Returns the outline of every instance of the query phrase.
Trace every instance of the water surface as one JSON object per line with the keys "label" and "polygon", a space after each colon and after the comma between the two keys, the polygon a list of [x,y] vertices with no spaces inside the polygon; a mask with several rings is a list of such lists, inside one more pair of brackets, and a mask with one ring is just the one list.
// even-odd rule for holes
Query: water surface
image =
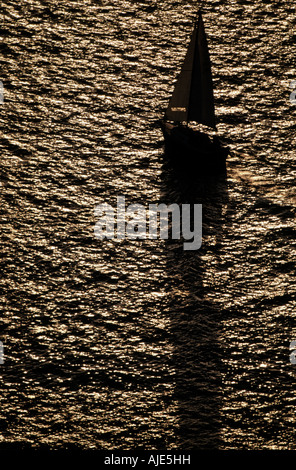
{"label": "water surface", "polygon": [[[296,338],[295,311],[295,107],[290,102],[290,81],[296,78],[295,53],[295,13],[292,2],[235,0],[206,2],[203,9],[212,62],[218,130],[232,150],[227,166],[227,177],[218,181],[181,181],[163,162],[163,138],[156,121],[162,117],[188,44],[196,11],[195,1],[58,1],[29,0],[18,2],[3,1],[1,72],[5,93],[1,110],[2,312],[0,324],[6,362],[1,367],[0,429],[2,445],[60,448],[111,449],[295,449],[295,367],[289,361],[289,342]],[[203,245],[197,252],[184,252],[181,240],[97,240],[94,236],[94,206],[105,201],[115,206],[117,195],[125,195],[127,203],[178,202],[203,203]]]}

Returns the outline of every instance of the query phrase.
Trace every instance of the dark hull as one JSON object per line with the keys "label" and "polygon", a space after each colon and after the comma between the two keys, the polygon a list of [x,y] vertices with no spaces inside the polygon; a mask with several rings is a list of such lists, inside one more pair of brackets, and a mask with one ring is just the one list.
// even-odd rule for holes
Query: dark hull
{"label": "dark hull", "polygon": [[183,171],[213,174],[220,174],[226,172],[226,159],[229,152],[227,148],[221,146],[218,139],[213,141],[206,135],[182,125],[178,125],[163,121],[161,125],[165,141],[165,154],[167,158],[174,166]]}

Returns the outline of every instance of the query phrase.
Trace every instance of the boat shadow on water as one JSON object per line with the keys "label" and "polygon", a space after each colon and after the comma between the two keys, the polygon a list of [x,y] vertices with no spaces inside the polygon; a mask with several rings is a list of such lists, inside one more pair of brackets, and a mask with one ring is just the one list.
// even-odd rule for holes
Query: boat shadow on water
{"label": "boat shadow on water", "polygon": [[[212,262],[219,265],[220,250],[225,224],[223,212],[228,200],[226,173],[218,176],[210,176],[190,177],[190,173],[181,173],[169,164],[167,159],[163,165],[162,180],[163,200],[169,204],[173,203],[202,204],[203,218],[203,242],[201,248],[195,251],[184,251],[182,240],[167,240],[167,264],[168,276],[171,280],[169,304],[169,313],[171,320],[171,333],[174,346],[174,358],[175,382],[174,403],[177,407],[177,434],[179,442],[179,448],[189,450],[202,450],[219,449],[221,445],[221,425],[220,412],[222,404],[221,396],[222,390],[221,374],[222,368],[221,358],[222,354],[221,322],[222,311],[209,300],[208,294],[216,285],[204,285],[205,274],[214,276]],[[207,239],[216,240],[207,245]]]}

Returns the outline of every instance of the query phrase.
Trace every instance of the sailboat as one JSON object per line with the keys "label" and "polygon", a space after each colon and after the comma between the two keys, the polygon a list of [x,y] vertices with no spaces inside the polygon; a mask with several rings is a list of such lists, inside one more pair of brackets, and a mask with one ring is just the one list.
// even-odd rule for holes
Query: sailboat
{"label": "sailboat", "polygon": [[194,25],[193,31],[182,68],[161,124],[165,142],[166,153],[172,161],[185,169],[192,170],[208,171],[212,173],[226,172],[226,159],[229,152],[227,148],[222,146],[219,137],[215,134],[211,137],[209,132],[204,132],[188,126],[193,121],[216,131],[216,125],[211,67],[207,41],[201,11],[199,11],[197,20]]}

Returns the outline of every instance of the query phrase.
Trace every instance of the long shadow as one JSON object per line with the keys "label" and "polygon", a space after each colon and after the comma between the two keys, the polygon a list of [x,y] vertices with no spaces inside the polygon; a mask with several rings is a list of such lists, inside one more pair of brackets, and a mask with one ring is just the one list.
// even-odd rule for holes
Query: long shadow
{"label": "long shadow", "polygon": [[166,162],[162,171],[163,200],[169,203],[179,203],[202,204],[203,212],[203,238],[216,239],[209,248],[204,242],[198,251],[183,251],[183,240],[172,240],[168,242],[167,270],[171,281],[170,309],[171,319],[171,332],[175,346],[174,353],[175,385],[174,401],[178,410],[178,437],[180,449],[193,450],[220,449],[223,443],[220,435],[221,425],[220,415],[222,386],[221,381],[221,373],[222,369],[220,344],[221,340],[221,331],[220,327],[221,313],[213,303],[206,298],[208,288],[203,281],[205,272],[213,269],[208,263],[209,258],[219,262],[219,250],[224,222],[222,212],[228,198],[226,174],[218,177],[199,177],[195,174],[181,174],[179,170],[175,171]]}

